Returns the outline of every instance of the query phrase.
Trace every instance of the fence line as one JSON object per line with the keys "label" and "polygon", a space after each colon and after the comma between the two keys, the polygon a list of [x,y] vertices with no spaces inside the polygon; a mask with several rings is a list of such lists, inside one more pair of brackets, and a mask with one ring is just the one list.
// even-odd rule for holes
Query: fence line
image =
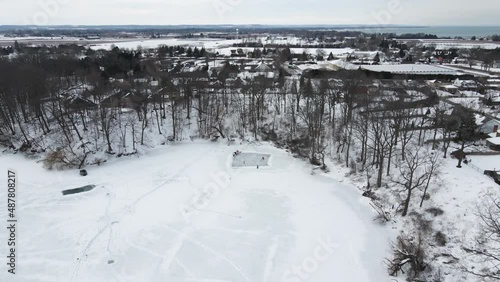
{"label": "fence line", "polygon": [[466,165],[470,166],[470,167],[479,172],[482,174],[484,174],[485,170],[482,169],[478,167],[470,162],[469,161]]}

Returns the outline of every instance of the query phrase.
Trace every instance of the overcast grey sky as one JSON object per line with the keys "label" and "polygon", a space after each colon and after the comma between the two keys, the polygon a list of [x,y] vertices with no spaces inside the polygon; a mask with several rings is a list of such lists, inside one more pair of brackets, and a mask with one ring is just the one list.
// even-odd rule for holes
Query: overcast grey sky
{"label": "overcast grey sky", "polygon": [[16,1],[1,0],[0,24],[48,24],[52,25],[67,24],[91,25],[114,24],[151,24],[155,25],[184,24],[401,24],[424,25],[500,25],[500,0],[478,0],[474,1],[456,0],[360,0],[354,1],[340,0],[85,0],[20,0]]}

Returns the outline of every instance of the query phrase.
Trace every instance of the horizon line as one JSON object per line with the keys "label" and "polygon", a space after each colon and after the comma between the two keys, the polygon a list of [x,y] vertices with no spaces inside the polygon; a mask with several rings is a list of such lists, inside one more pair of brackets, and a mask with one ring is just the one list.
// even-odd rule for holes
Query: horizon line
{"label": "horizon line", "polygon": [[0,27],[83,27],[104,27],[108,26],[119,27],[133,26],[156,27],[167,27],[186,26],[197,27],[212,26],[216,27],[233,26],[252,26],[275,27],[389,27],[417,27],[421,28],[430,27],[500,27],[500,24],[496,25],[482,24],[477,25],[473,24],[467,25],[443,25],[421,24],[269,24],[253,23],[249,24],[247,23],[213,24],[215,23],[209,24],[136,24],[132,23],[130,24],[54,24],[50,25],[18,24],[0,24]]}

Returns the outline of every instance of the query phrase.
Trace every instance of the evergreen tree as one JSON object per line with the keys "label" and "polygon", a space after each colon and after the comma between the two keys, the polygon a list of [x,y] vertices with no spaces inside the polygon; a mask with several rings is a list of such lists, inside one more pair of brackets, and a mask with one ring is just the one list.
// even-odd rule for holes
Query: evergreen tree
{"label": "evergreen tree", "polygon": [[459,124],[458,129],[456,135],[455,142],[459,144],[460,147],[457,158],[458,158],[458,163],[457,167],[461,168],[462,161],[465,156],[464,150],[468,144],[472,142],[477,140],[479,136],[479,132],[477,130],[477,126],[475,117],[473,112],[461,106],[457,106],[455,110],[455,115],[459,120]]}
{"label": "evergreen tree", "polygon": [[14,44],[14,49],[16,52],[20,52],[21,50],[20,46],[17,40],[16,40]]}
{"label": "evergreen tree", "polygon": [[308,54],[304,51],[301,56],[301,60],[303,61],[307,61],[308,59]]}
{"label": "evergreen tree", "polygon": [[262,56],[262,51],[260,49],[256,48],[253,53],[254,54],[254,58],[261,58]]}

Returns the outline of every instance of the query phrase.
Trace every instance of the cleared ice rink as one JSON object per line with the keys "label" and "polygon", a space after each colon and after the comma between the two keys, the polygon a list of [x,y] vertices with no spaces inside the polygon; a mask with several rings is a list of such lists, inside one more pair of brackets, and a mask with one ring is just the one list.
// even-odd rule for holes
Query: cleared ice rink
{"label": "cleared ice rink", "polygon": [[233,153],[233,156],[232,167],[265,167],[269,166],[269,162],[271,155],[267,154],[253,153],[243,152],[239,152],[241,153]]}

